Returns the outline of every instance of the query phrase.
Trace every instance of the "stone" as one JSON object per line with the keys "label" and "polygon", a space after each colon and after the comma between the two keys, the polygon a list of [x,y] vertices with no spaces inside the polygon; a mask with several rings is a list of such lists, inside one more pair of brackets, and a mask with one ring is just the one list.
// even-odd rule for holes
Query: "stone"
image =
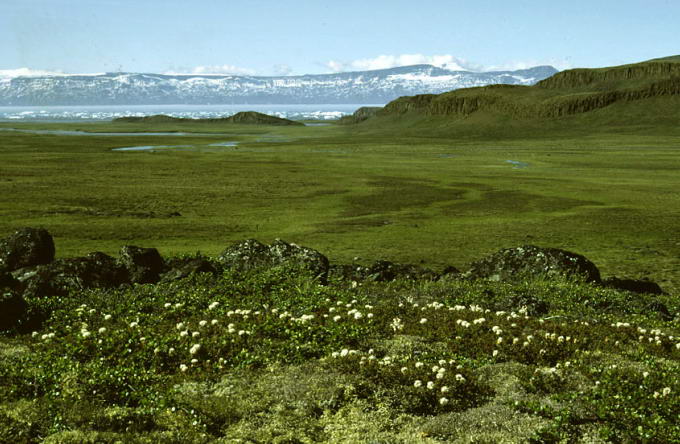
{"label": "stone", "polygon": [[115,259],[103,253],[95,252],[83,257],[60,259],[46,265],[21,269],[14,272],[14,276],[19,280],[24,288],[24,295],[34,297],[57,296],[67,296],[71,291],[93,288],[115,288],[130,282],[129,274],[126,268],[116,262]]}
{"label": "stone", "polygon": [[20,321],[24,315],[27,309],[27,305],[24,299],[17,293],[10,289],[0,287],[0,331],[5,331],[17,327]]}
{"label": "stone", "polygon": [[634,279],[620,278],[613,276],[603,280],[602,285],[606,287],[611,288],[628,291],[641,294],[647,293],[650,294],[663,294],[663,291],[658,284],[648,279],[642,279],[638,280]]}
{"label": "stone", "polygon": [[156,248],[145,248],[126,245],[121,248],[119,255],[119,263],[126,267],[130,276],[130,282],[139,284],[156,283],[160,280],[160,275],[164,270],[165,264],[163,259]]}
{"label": "stone", "polygon": [[53,261],[55,256],[55,248],[53,239],[46,229],[38,228],[40,229],[26,227],[18,230],[8,237],[0,241],[0,271],[10,272],[21,268],[47,264]]}
{"label": "stone", "polygon": [[168,270],[161,277],[161,282],[166,282],[185,278],[193,274],[202,273],[216,274],[218,272],[208,259],[200,256],[195,257],[181,258],[176,258],[170,259],[167,263]]}
{"label": "stone", "polygon": [[399,264],[384,260],[379,260],[370,265],[367,270],[367,279],[378,282],[384,282],[393,281],[398,279],[411,280],[436,280],[439,276],[431,270],[416,265],[408,264]]}
{"label": "stone", "polygon": [[468,279],[485,279],[495,281],[516,281],[526,278],[566,276],[580,276],[587,282],[599,283],[601,281],[599,271],[596,265],[582,255],[555,248],[544,248],[531,245],[526,245],[520,247],[504,249],[471,264],[470,268],[463,276]]}
{"label": "stone", "polygon": [[249,270],[263,267],[267,268],[282,265],[293,265],[309,270],[315,277],[319,277],[322,283],[326,283],[329,267],[328,259],[318,251],[308,247],[301,246],[278,239],[270,245],[263,244],[254,239],[248,239],[231,245],[220,254],[217,259],[223,266],[241,271]]}

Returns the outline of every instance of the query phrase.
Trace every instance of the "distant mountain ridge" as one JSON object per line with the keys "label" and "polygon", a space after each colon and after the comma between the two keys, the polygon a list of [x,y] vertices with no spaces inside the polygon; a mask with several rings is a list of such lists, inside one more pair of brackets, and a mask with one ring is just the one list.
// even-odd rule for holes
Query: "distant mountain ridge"
{"label": "distant mountain ridge", "polygon": [[462,117],[481,112],[494,112],[517,118],[545,117],[550,118],[577,114],[603,108],[615,103],[631,102],[654,97],[680,96],[680,57],[671,57],[634,64],[594,69],[573,69],[560,72],[531,86],[505,85],[492,85],[462,89],[439,94],[425,94],[401,97],[387,104],[377,115],[397,115],[413,113],[431,116],[454,116]]}
{"label": "distant mountain ridge", "polygon": [[414,65],[387,69],[327,74],[292,76],[180,75],[141,73],[111,73],[91,75],[68,75],[0,78],[0,106],[115,105],[206,104],[369,104],[386,103],[404,95],[425,94],[437,94],[456,89],[497,84],[532,85],[559,72],[551,66],[540,66],[522,70],[485,72],[454,71],[429,65]]}

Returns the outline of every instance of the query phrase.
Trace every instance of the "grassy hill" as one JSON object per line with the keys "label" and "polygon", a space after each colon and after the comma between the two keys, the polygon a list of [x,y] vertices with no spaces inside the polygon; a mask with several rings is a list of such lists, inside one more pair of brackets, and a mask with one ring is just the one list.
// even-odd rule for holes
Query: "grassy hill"
{"label": "grassy hill", "polygon": [[152,124],[245,124],[268,125],[303,125],[303,123],[261,113],[252,111],[244,111],[225,118],[205,119],[179,118],[165,115],[158,115],[138,117],[131,116],[114,119],[113,123],[138,123],[147,125]]}
{"label": "grassy hill", "polygon": [[365,128],[395,130],[395,126],[415,129],[419,128],[448,133],[454,132],[465,134],[475,131],[469,127],[484,128],[487,134],[501,133],[503,137],[516,135],[523,136],[537,130],[558,132],[581,131],[599,131],[632,125],[644,132],[645,127],[662,128],[676,132],[680,118],[680,55],[635,64],[596,69],[574,69],[561,72],[532,86],[500,85],[462,89],[438,95],[433,94],[402,97],[391,102],[365,124]]}

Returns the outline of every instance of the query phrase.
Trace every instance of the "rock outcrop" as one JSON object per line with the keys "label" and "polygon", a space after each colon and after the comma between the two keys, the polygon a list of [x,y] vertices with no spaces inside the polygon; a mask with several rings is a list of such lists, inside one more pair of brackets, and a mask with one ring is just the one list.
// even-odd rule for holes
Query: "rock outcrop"
{"label": "rock outcrop", "polygon": [[603,280],[602,283],[605,287],[628,291],[635,293],[663,294],[663,291],[657,283],[647,279],[635,280],[637,279],[620,278],[613,276]]}
{"label": "rock outcrop", "polygon": [[599,271],[596,265],[582,255],[555,248],[543,248],[531,245],[527,245],[519,247],[504,249],[471,264],[470,268],[463,276],[469,279],[484,279],[496,281],[515,281],[530,277],[579,276],[588,282],[600,283],[601,279]]}
{"label": "rock outcrop", "polygon": [[56,260],[49,264],[17,270],[13,274],[21,284],[24,295],[32,297],[57,296],[64,296],[73,291],[91,288],[114,288],[131,282],[127,268],[117,263],[115,259],[103,253],[95,252],[84,257],[80,257]]}
{"label": "rock outcrop", "polygon": [[18,230],[8,237],[0,241],[0,272],[4,271],[7,272],[16,270],[21,268],[47,264],[53,261],[55,256],[55,248],[52,236],[44,229],[29,228],[27,227]]}
{"label": "rock outcrop", "polygon": [[278,239],[270,245],[263,244],[254,239],[248,239],[229,246],[221,253],[217,259],[223,266],[241,271],[264,267],[270,267],[282,265],[289,265],[298,266],[309,271],[315,276],[319,277],[323,284],[327,281],[329,262],[326,256],[311,248],[301,246]]}
{"label": "rock outcrop", "polygon": [[126,245],[121,248],[119,255],[119,263],[126,267],[130,276],[130,282],[138,284],[157,283],[160,279],[160,274],[164,271],[165,265],[164,261],[156,248],[145,248]]}
{"label": "rock outcrop", "polygon": [[10,289],[0,287],[0,332],[11,329],[17,326],[27,309],[27,305],[24,299],[17,293]]}
{"label": "rock outcrop", "polygon": [[169,269],[161,275],[161,282],[167,282],[185,278],[193,274],[202,273],[216,274],[217,270],[207,258],[200,256],[195,257],[181,258],[174,258],[167,261],[166,268]]}

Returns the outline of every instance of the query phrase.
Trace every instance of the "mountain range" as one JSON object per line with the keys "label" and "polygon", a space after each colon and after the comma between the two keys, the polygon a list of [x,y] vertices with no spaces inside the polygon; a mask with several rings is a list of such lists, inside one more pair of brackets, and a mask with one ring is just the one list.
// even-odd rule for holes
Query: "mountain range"
{"label": "mountain range", "polygon": [[454,71],[429,65],[414,65],[387,69],[329,74],[289,76],[195,75],[173,75],[123,72],[88,75],[63,75],[23,76],[0,78],[0,106],[114,105],[207,104],[379,104],[389,102],[401,96],[427,93],[436,94],[456,89],[498,84],[532,85],[558,72],[552,66],[540,66],[522,70],[485,72]]}

